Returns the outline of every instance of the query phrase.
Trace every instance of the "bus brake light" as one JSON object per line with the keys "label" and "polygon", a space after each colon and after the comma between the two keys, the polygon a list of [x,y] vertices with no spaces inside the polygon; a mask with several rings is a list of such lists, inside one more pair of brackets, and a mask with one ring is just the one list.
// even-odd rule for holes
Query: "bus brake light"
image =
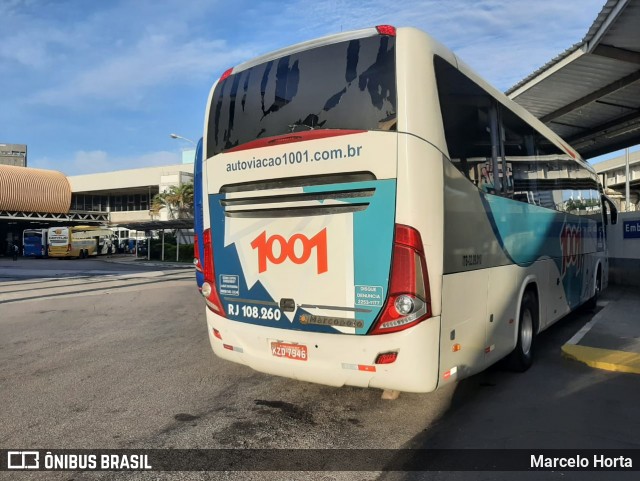
{"label": "bus brake light", "polygon": [[394,26],[388,25],[380,25],[375,27],[380,35],[391,36],[395,37],[396,35],[396,29]]}
{"label": "bus brake light", "polygon": [[233,68],[234,67],[227,69],[221,76],[219,80],[219,82],[221,82],[227,78],[232,74]]}
{"label": "bus brake light", "polygon": [[205,298],[208,307],[219,315],[226,317],[226,315],[216,289],[215,278],[215,269],[213,255],[213,250],[211,233],[211,229],[207,229],[203,232],[204,254],[204,264],[203,269],[205,281],[202,286],[202,293]]}
{"label": "bus brake light", "polygon": [[427,268],[421,236],[417,230],[408,226],[396,224],[388,297],[375,325],[370,334],[381,334],[399,331],[415,325],[430,316],[430,293]]}

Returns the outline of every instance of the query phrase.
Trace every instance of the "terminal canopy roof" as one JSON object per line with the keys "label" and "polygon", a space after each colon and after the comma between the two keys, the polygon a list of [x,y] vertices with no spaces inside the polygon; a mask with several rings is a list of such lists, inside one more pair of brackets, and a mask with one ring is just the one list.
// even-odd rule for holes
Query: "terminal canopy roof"
{"label": "terminal canopy roof", "polygon": [[164,230],[185,229],[194,229],[194,219],[172,219],[174,220],[160,221],[162,220],[149,221],[127,222],[121,222],[110,224],[110,227],[120,227],[138,231]]}
{"label": "terminal canopy roof", "polygon": [[546,64],[506,92],[509,97],[530,111],[577,150],[586,159],[635,145],[640,143],[640,0],[608,0],[583,40]]}

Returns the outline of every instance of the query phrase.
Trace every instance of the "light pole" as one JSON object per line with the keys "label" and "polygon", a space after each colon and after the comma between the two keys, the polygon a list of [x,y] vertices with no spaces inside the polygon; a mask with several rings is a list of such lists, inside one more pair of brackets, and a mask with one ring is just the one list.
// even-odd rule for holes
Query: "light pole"
{"label": "light pole", "polygon": [[176,134],[175,133],[171,133],[170,136],[171,138],[176,139],[181,139],[185,141],[189,142],[195,146],[196,146],[196,143],[192,140]]}
{"label": "light pole", "polygon": [[[171,132],[170,137],[174,139],[181,139],[185,141],[190,142],[193,146],[197,148],[197,143],[192,140],[176,134]],[[179,260],[179,249],[180,241],[179,239],[180,229],[176,229],[176,262],[180,261]],[[164,260],[164,256],[163,254],[163,258]]]}

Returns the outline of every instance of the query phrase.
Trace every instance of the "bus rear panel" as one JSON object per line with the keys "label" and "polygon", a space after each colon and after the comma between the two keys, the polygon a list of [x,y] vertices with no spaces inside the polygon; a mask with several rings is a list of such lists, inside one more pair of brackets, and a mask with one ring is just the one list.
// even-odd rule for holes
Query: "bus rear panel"
{"label": "bus rear panel", "polygon": [[430,391],[436,387],[439,323],[430,310],[430,297],[423,245],[419,232],[409,226],[396,224],[397,166],[398,152],[395,37],[371,29],[312,45],[239,68],[219,81],[212,91],[205,137],[206,154],[203,180],[206,192],[203,271],[210,341],[216,355],[268,373],[337,386],[346,384],[412,391]]}
{"label": "bus rear panel", "polygon": [[23,255],[26,257],[45,257],[47,254],[47,229],[27,229],[23,231]]}

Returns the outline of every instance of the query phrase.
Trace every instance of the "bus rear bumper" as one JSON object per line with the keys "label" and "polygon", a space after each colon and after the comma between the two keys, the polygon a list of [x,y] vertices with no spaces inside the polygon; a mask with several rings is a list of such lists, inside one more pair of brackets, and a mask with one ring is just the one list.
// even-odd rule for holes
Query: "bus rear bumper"
{"label": "bus rear bumper", "polygon": [[[439,360],[440,317],[434,317],[404,331],[376,336],[315,333],[265,327],[231,320],[221,317],[206,309],[209,339],[214,352],[218,357],[248,366],[257,371],[280,376],[337,387],[345,385],[397,390],[407,392],[430,392],[436,389],[438,381]],[[272,353],[272,342],[306,345],[307,360],[277,357]],[[398,352],[395,362],[388,364],[374,364],[378,355],[386,352]],[[219,338],[214,333],[214,329],[218,332]]]}

